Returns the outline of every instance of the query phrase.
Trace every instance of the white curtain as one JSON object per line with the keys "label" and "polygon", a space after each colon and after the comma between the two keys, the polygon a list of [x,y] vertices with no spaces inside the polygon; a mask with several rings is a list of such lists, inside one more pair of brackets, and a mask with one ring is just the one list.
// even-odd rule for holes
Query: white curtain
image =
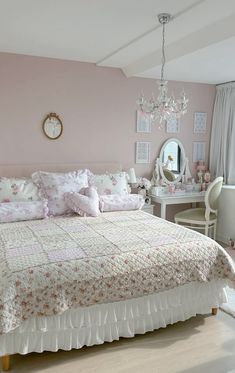
{"label": "white curtain", "polygon": [[235,184],[235,83],[226,83],[228,84],[223,84],[216,87],[217,90],[213,115],[212,128],[210,152],[210,168],[211,172],[214,177],[223,176],[226,184]]}

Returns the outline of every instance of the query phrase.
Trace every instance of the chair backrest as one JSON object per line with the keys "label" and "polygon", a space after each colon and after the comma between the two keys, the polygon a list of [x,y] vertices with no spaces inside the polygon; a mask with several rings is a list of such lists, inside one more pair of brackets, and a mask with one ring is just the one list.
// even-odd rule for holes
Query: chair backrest
{"label": "chair backrest", "polygon": [[175,181],[175,177],[174,173],[167,169],[163,169],[164,176],[166,177],[168,181],[172,182]]}
{"label": "chair backrest", "polygon": [[210,214],[210,213],[214,213],[217,215],[218,204],[218,200],[221,192],[223,181],[223,177],[217,177],[209,186],[205,194],[205,203],[206,209],[205,216],[206,220],[209,220]]}

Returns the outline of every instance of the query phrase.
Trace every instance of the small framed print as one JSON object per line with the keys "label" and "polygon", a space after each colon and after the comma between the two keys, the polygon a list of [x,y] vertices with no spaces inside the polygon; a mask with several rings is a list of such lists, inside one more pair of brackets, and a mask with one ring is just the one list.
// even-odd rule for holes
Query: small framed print
{"label": "small framed print", "polygon": [[166,132],[169,133],[179,133],[180,131],[180,123],[179,118],[177,118],[171,117],[173,118],[169,118],[166,123]]}
{"label": "small framed print", "polygon": [[195,112],[194,117],[194,133],[199,134],[205,134],[207,129],[207,113],[203,112]]}
{"label": "small framed print", "polygon": [[137,110],[136,117],[136,132],[141,133],[151,133],[151,125],[152,123],[151,118],[151,114],[145,113],[140,110]]}
{"label": "small framed print", "polygon": [[136,163],[138,163],[145,164],[150,163],[150,142],[136,142]]}
{"label": "small framed print", "polygon": [[193,142],[193,162],[197,162],[201,160],[204,161],[205,161],[205,157],[206,143],[204,142]]}

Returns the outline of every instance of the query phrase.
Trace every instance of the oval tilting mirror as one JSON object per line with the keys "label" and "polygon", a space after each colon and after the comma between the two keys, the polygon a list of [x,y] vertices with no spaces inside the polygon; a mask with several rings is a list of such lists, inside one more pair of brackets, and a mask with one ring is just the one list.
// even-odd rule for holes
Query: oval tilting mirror
{"label": "oval tilting mirror", "polygon": [[180,181],[185,171],[186,161],[186,157],[184,148],[181,142],[177,139],[171,138],[166,141],[162,147],[160,152],[159,161],[159,169],[161,177],[165,183],[169,184],[170,183],[176,183]]}

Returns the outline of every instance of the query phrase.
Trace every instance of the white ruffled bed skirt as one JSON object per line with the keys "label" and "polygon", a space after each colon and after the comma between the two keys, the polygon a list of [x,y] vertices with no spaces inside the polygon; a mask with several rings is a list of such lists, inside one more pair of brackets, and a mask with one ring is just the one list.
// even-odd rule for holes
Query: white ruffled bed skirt
{"label": "white ruffled bed skirt", "polygon": [[227,283],[223,280],[206,283],[191,283],[167,291],[129,300],[86,307],[68,310],[61,315],[46,317],[34,317],[26,321],[19,327],[13,331],[0,336],[0,356],[17,353],[24,354],[32,352],[36,352],[78,349],[84,346],[90,346],[112,341],[117,340],[121,337],[130,338],[137,334],[143,334],[179,321],[184,321],[197,314],[206,314],[211,312],[211,308],[219,307],[223,303],[227,301],[226,293],[224,289]]}

